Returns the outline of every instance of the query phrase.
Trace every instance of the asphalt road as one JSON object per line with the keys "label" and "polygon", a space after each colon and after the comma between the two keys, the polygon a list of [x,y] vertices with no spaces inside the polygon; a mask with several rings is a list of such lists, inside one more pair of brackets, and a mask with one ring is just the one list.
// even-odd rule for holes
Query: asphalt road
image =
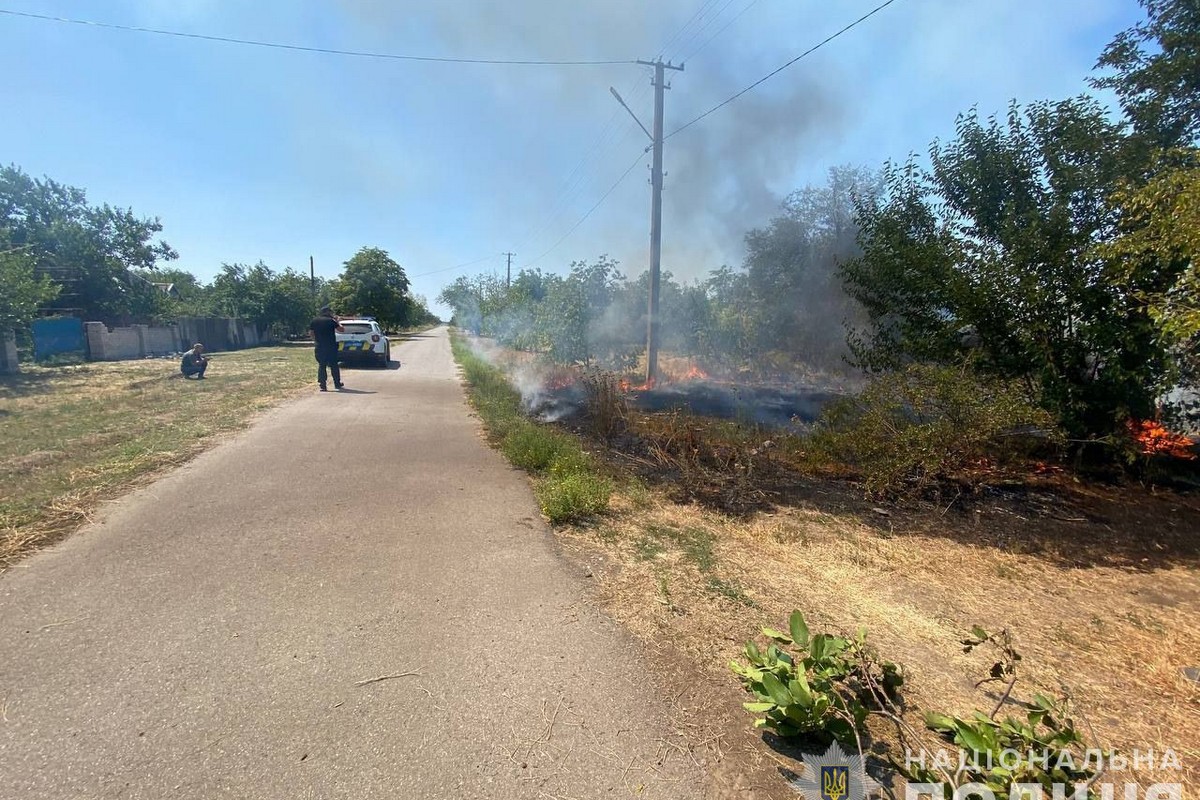
{"label": "asphalt road", "polygon": [[0,576],[0,797],[7,798],[493,798],[690,798],[704,795],[702,771],[675,749],[662,707],[634,643],[590,604],[586,577],[559,556],[524,478],[484,444],[458,384],[444,328],[393,349],[400,369],[345,372],[346,392],[314,393],[270,413],[249,429],[152,485],[110,505],[90,527]]}

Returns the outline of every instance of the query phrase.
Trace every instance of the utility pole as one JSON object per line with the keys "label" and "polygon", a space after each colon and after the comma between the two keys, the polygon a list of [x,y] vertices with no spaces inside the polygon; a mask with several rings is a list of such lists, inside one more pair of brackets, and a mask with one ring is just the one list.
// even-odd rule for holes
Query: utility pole
{"label": "utility pole", "polygon": [[638,64],[654,67],[655,109],[652,138],[653,155],[651,177],[652,194],[650,240],[650,278],[647,333],[647,359],[646,384],[653,384],[658,378],[659,314],[659,301],[661,278],[661,224],[663,175],[663,131],[664,91],[670,86],[665,83],[665,69],[683,71],[683,64],[676,66],[658,59],[653,62],[638,60]]}
{"label": "utility pole", "polygon": [[310,255],[310,287],[312,295],[315,297],[317,293],[316,287],[315,274],[314,260],[312,255]]}
{"label": "utility pole", "polygon": [[516,253],[509,252],[502,254],[507,256],[506,288],[511,286],[511,273],[512,259],[515,254]]}

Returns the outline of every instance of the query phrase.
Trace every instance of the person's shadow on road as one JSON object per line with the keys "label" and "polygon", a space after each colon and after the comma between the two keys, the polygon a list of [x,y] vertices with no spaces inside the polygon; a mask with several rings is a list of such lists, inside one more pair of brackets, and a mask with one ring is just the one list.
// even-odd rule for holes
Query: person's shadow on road
{"label": "person's shadow on road", "polygon": [[373,394],[378,393],[374,391],[353,389],[347,388],[337,389],[335,393],[344,394]]}

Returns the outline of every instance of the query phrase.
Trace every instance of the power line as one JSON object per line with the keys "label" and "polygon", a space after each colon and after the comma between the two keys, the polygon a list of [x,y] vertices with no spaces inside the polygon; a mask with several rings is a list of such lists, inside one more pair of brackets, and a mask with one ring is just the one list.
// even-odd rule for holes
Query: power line
{"label": "power line", "polygon": [[867,13],[760,79],[668,134],[663,138],[670,138],[688,128],[747,93],[771,78],[850,30],[897,1],[887,0]]}
{"label": "power line", "polygon": [[662,47],[659,52],[660,58],[673,45],[677,42],[684,33],[691,25],[695,21],[713,4],[718,0],[706,0],[687,21],[672,36]]}
{"label": "power line", "polygon": [[714,21],[720,17],[734,0],[726,0],[718,9],[715,5],[697,21],[697,27],[689,34],[677,43],[670,60],[677,60],[680,54],[691,46],[708,28]]}
{"label": "power line", "polygon": [[421,62],[472,64],[539,66],[596,66],[634,63],[630,59],[612,60],[543,60],[521,59],[495,59],[425,56],[337,49],[192,33],[51,16],[27,12],[0,9],[0,14],[37,20],[200,40],[267,48],[362,58]]}
{"label": "power line", "polygon": [[[585,168],[624,142],[628,135],[623,138],[619,135],[620,125],[614,126],[621,113],[618,107],[604,125],[599,135],[571,170],[540,224],[535,222],[520,238],[520,248],[524,249],[548,232],[574,199],[580,196],[585,187]],[[685,32],[716,0],[705,0],[702,4],[682,26],[678,28],[659,51],[664,52],[682,36]],[[625,90],[634,104],[640,102],[648,92],[651,82],[638,81],[637,90],[632,85]]]}
{"label": "power line", "polygon": [[527,263],[527,266],[532,266],[555,250],[564,241],[593,213],[624,180],[628,175],[644,158],[646,151],[642,151],[637,157],[615,182],[593,206],[561,237],[547,250],[533,260]]}
{"label": "power line", "polygon": [[759,0],[751,0],[751,2],[715,32],[699,46],[682,59],[681,62],[685,63],[690,61],[707,47],[713,40],[727,29],[759,2]]}
{"label": "power line", "polygon": [[472,261],[438,269],[414,275],[409,275],[409,280],[419,278],[454,270],[460,269],[478,264],[493,258],[490,253],[488,256]]}

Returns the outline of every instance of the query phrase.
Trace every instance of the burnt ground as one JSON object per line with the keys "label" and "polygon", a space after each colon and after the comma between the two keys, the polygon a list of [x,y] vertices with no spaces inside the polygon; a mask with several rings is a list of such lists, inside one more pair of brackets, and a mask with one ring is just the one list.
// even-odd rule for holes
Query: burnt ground
{"label": "burnt ground", "polygon": [[[851,632],[862,625],[880,656],[904,665],[906,717],[917,729],[926,710],[968,715],[978,708],[989,712],[999,698],[987,688],[975,688],[993,661],[984,653],[963,654],[960,640],[973,625],[1010,631],[1023,658],[1015,702],[1039,692],[1071,696],[1075,719],[1092,744],[1121,751],[1174,748],[1185,774],[1142,772],[1112,776],[1115,782],[1165,780],[1200,786],[1200,688],[1184,671],[1200,664],[1200,495],[1193,489],[1144,486],[1113,473],[1084,477],[1063,464],[1027,464],[1003,470],[988,467],[898,503],[865,497],[851,476],[820,468],[805,459],[803,439],[785,426],[754,427],[735,412],[732,419],[706,419],[678,410],[638,411],[603,381],[583,416],[578,397],[551,410],[555,424],[584,438],[620,485],[609,514],[593,523],[556,530],[565,552],[594,580],[604,608],[640,639],[673,704],[673,719],[691,743],[684,756],[704,764],[717,779],[722,797],[781,798],[796,796],[786,779],[799,768],[798,753],[753,731],[743,692],[727,665],[764,626],[781,627],[793,609],[802,610],[813,626]],[[883,756],[901,753],[893,727],[872,722],[869,745],[876,779],[895,780]],[[577,374],[535,379],[535,400],[555,395],[554,385],[578,393]],[[854,389],[817,374],[793,383],[835,394]],[[1195,469],[1182,471],[1174,486],[1197,487]],[[532,357],[501,353],[497,360],[528,366]],[[687,366],[679,362],[670,373],[681,377]]]}
{"label": "burnt ground", "polygon": [[[1173,748],[1184,763],[1186,784],[1200,784],[1200,689],[1182,670],[1200,664],[1200,495],[1125,482],[1081,480],[1058,468],[1041,475],[996,475],[996,481],[947,486],[936,496],[893,503],[869,499],[845,476],[819,476],[796,466],[793,441],[773,430],[741,435],[729,424],[676,414],[632,414],[627,428],[596,438],[594,420],[569,417],[558,424],[586,437],[624,485],[609,519],[559,531],[566,550],[593,572],[606,608],[641,639],[671,690],[697,759],[704,760],[732,796],[794,797],[784,778],[799,766],[794,754],[751,731],[742,693],[726,665],[763,626],[780,627],[793,608],[832,628],[851,631],[863,625],[883,657],[903,663],[909,676],[905,694],[916,724],[925,709],[968,715],[975,708],[990,710],[997,699],[974,687],[991,663],[984,654],[963,655],[958,641],[972,625],[1011,631],[1024,658],[1016,698],[1069,691],[1082,728],[1105,746],[1124,751]],[[877,748],[895,753],[896,742],[884,725]]]}

